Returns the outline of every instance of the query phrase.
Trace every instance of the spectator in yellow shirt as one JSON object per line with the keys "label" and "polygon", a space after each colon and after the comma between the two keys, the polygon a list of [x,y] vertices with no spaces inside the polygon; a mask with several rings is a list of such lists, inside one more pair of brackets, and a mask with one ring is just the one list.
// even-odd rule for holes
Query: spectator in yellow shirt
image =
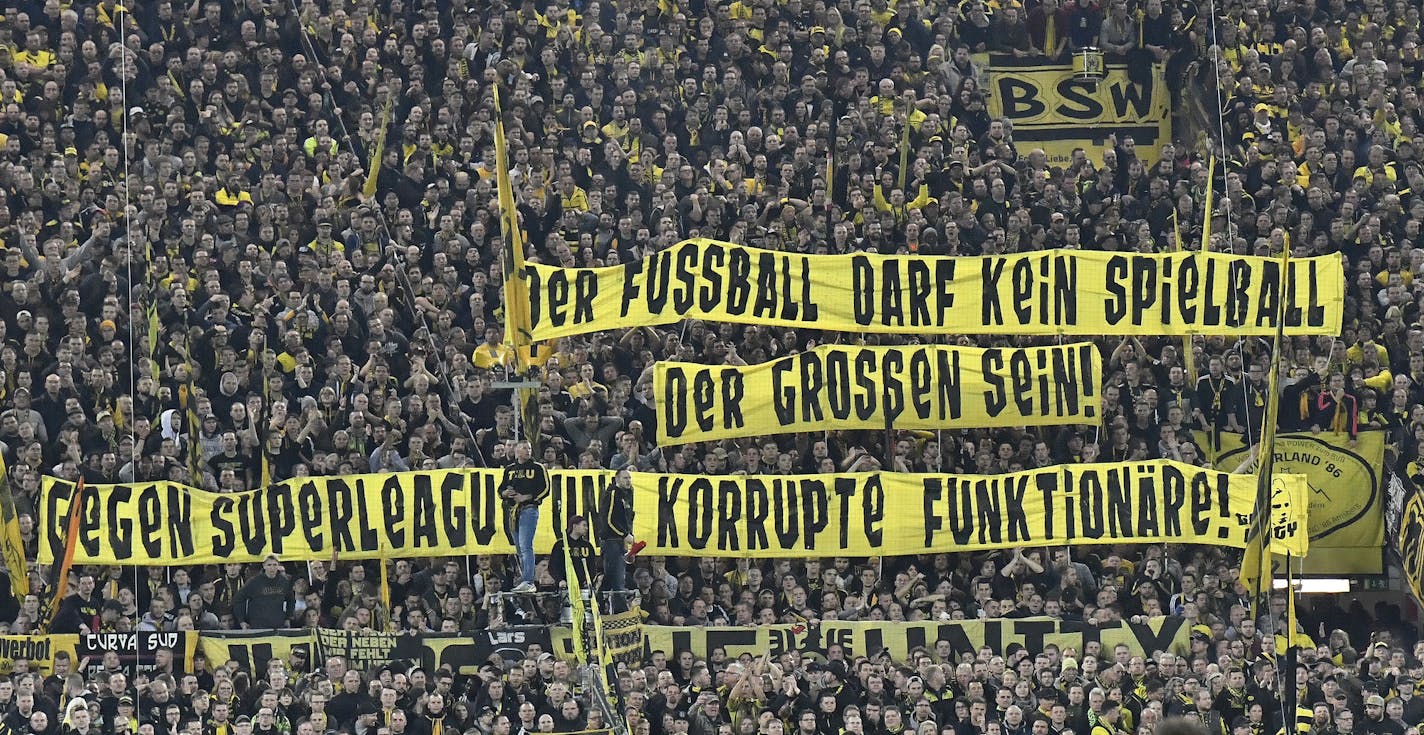
{"label": "spectator in yellow shirt", "polygon": [[481,369],[487,369],[507,364],[512,358],[514,353],[510,348],[502,343],[502,332],[500,328],[491,326],[485,329],[485,341],[474,349],[471,360],[474,366]]}

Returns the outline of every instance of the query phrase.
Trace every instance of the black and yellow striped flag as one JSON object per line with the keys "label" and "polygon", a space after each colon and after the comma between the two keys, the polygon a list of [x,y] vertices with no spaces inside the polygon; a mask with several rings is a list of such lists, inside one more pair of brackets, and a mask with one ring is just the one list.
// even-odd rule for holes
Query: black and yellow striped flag
{"label": "black and yellow striped flag", "polygon": [[[1272,592],[1273,574],[1270,547],[1273,488],[1274,447],[1279,407],[1278,379],[1284,342],[1285,297],[1277,299],[1276,330],[1273,340],[1267,385],[1266,404],[1262,422],[1260,441],[1256,446],[1256,469],[1257,491],[1255,514],[1247,535],[1247,546],[1241,567],[1240,580],[1251,595],[1253,617],[1257,615],[1264,596]],[[1289,246],[1281,253],[1280,268],[1282,283],[1281,294],[1291,294],[1289,278]]]}

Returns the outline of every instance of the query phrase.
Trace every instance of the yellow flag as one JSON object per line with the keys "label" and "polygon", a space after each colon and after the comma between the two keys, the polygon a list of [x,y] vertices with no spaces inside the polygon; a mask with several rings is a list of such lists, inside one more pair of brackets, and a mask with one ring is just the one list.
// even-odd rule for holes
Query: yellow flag
{"label": "yellow flag", "polygon": [[1216,162],[1213,156],[1209,161],[1207,189],[1205,195],[1205,202],[1204,218],[1200,252],[1205,253],[1211,252],[1210,241],[1212,218],[1214,175]]}
{"label": "yellow flag", "polygon": [[1284,339],[1283,326],[1278,320],[1283,318],[1286,299],[1284,295],[1292,292],[1288,269],[1290,248],[1286,246],[1281,255],[1283,286],[1277,306],[1277,331],[1273,341],[1268,379],[1266,401],[1260,441],[1256,448],[1257,499],[1255,516],[1247,537],[1248,543],[1242,563],[1240,580],[1251,593],[1253,618],[1263,597],[1271,593],[1273,581],[1272,559],[1269,550],[1272,518],[1274,447],[1279,406],[1278,380]]}
{"label": "yellow flag", "polygon": [[373,197],[377,191],[377,182],[382,162],[392,111],[393,94],[388,94],[382,115],[381,126],[369,163],[369,169],[363,187],[362,194],[367,197]]}
{"label": "yellow flag", "polygon": [[0,525],[0,552],[3,556],[11,581],[12,591],[17,599],[23,599],[30,591],[28,573],[18,521],[18,514],[16,509],[3,454],[0,452]]}
{"label": "yellow flag", "polygon": [[500,216],[504,244],[503,259],[505,278],[504,310],[505,324],[505,341],[513,348],[518,372],[522,375],[527,370],[531,328],[528,291],[523,279],[524,261],[524,246],[512,184],[509,175],[509,159],[499,94],[496,86],[494,93],[496,118],[495,135],[497,185]]}
{"label": "yellow flag", "polygon": [[[1195,368],[1192,335],[1182,335],[1182,364],[1186,373],[1187,384],[1194,387],[1198,376]],[[1178,252],[1185,250],[1185,246],[1181,233],[1177,210],[1174,206],[1172,213],[1173,236],[1175,248]],[[1210,218],[1208,213],[1208,226]]]}
{"label": "yellow flag", "polygon": [[155,301],[147,306],[148,332],[148,354],[150,362],[151,375],[156,385],[160,379],[160,370],[156,358],[156,352],[160,329],[160,322]]}

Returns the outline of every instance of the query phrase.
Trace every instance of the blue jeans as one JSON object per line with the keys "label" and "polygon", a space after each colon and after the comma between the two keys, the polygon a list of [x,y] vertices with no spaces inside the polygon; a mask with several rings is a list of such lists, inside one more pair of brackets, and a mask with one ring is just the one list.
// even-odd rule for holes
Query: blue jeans
{"label": "blue jeans", "polygon": [[602,551],[604,570],[604,591],[622,591],[626,589],[627,567],[625,555],[626,553],[621,539],[604,539]]}
{"label": "blue jeans", "polygon": [[527,507],[519,512],[517,523],[516,550],[521,569],[521,581],[534,583],[536,560],[534,550],[534,541],[539,519],[539,507]]}

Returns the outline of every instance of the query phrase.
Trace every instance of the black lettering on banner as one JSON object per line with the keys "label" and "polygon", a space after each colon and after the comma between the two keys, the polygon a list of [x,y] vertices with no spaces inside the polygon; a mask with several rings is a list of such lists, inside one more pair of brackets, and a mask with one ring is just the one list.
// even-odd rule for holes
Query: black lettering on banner
{"label": "black lettering on banner", "polygon": [[1022,640],[1022,644],[1028,651],[1035,652],[1044,650],[1045,636],[1057,632],[1061,629],[1055,620],[1041,620],[1023,619],[1007,623],[1012,626],[1012,635]]}
{"label": "black lettering on banner", "polygon": [[[794,368],[793,361],[784,359],[771,362],[770,370],[773,388],[772,392],[773,408],[779,424],[784,427],[796,424],[795,411],[797,390],[794,374],[789,381],[788,376]],[[673,435],[669,429],[669,436]]]}
{"label": "black lettering on banner", "polygon": [[907,262],[907,292],[908,306],[910,311],[909,322],[914,325],[927,326],[933,324],[930,317],[929,308],[933,283],[928,264],[925,260],[915,259]]}
{"label": "black lettering on banner", "polygon": [[771,252],[761,252],[758,257],[755,282],[756,296],[752,309],[753,318],[771,320],[776,318],[778,305],[776,255]]}
{"label": "black lettering on banner", "polygon": [[[1124,538],[1133,536],[1132,510],[1131,499],[1128,494],[1132,491],[1132,471],[1130,467],[1115,467],[1107,472],[1106,512],[1107,524],[1107,534],[1113,538]],[[1151,484],[1150,468],[1143,468],[1145,472],[1142,478],[1144,484]]]}
{"label": "black lettering on banner", "polygon": [[1164,617],[1156,619],[1156,628],[1151,624],[1118,622],[1118,626],[1122,626],[1132,633],[1137,642],[1138,647],[1146,651],[1163,651],[1170,650],[1180,631],[1188,622],[1183,618],[1177,617]]}
{"label": "black lettering on banner", "polygon": [[1226,315],[1226,326],[1234,328],[1242,326],[1246,323],[1250,305],[1251,264],[1245,261],[1233,260],[1228,267],[1228,285],[1229,291]]}
{"label": "black lettering on banner", "polygon": [[1201,273],[1196,259],[1190,255],[1176,259],[1177,266],[1176,270],[1175,287],[1177,298],[1177,312],[1183,324],[1191,324],[1196,322],[1198,308],[1197,303],[1201,287]]}
{"label": "black lettering on banner", "polygon": [[588,271],[580,271],[576,277],[575,300],[575,306],[573,320],[575,324],[583,324],[595,321],[593,303],[598,293],[598,280],[595,273]]}
{"label": "black lettering on banner", "polygon": [[968,545],[974,533],[976,512],[973,506],[973,489],[971,480],[955,478],[949,480],[949,493],[948,516],[950,531],[957,545]]}
{"label": "black lettering on banner", "polygon": [[1105,268],[1105,282],[1104,287],[1108,297],[1104,306],[1105,321],[1111,326],[1116,326],[1129,315],[1129,299],[1126,286],[1122,282],[1129,278],[1129,268],[1127,258],[1115,255],[1108,258]]}
{"label": "black lettering on banner", "polygon": [[987,414],[992,417],[997,417],[1007,408],[1009,399],[1007,393],[1007,386],[1001,372],[1004,366],[1003,352],[998,348],[990,348],[983,351],[981,360],[982,366],[981,370],[984,382],[989,387],[984,392],[984,401]]}
{"label": "black lettering on banner", "polygon": [[699,429],[704,432],[710,431],[715,423],[715,415],[716,388],[708,371],[702,370],[694,374],[692,389],[693,403],[696,408],[694,419]]}
{"label": "black lettering on banner", "polygon": [[492,473],[475,474],[477,485],[469,492],[471,505],[470,514],[474,545],[487,546],[499,530],[496,519],[502,517],[500,510],[501,500],[497,498],[496,491],[497,477]]}
{"label": "black lettering on banner", "polygon": [[885,519],[885,492],[879,474],[872,476],[866,483],[862,491],[864,533],[868,543],[873,548],[880,548],[883,543],[883,530],[879,525]]}
{"label": "black lettering on banner", "polygon": [[261,494],[240,494],[237,506],[237,517],[240,536],[246,552],[249,556],[260,555],[266,547],[269,533],[265,521],[264,503]]}
{"label": "black lettering on banner", "polygon": [[446,474],[441,483],[440,491],[445,535],[449,542],[451,548],[458,549],[465,547],[468,543],[466,530],[470,521],[466,504],[467,487],[465,477],[479,477],[474,473],[460,473],[452,472]]}
{"label": "black lettering on banner", "polygon": [[705,249],[702,262],[703,269],[702,278],[704,283],[699,292],[698,306],[704,312],[711,313],[722,303],[722,269],[726,262],[726,250],[720,244],[710,244]]}
{"label": "black lettering on banner", "polygon": [[1163,520],[1162,533],[1168,536],[1180,536],[1183,531],[1181,512],[1187,493],[1187,482],[1185,476],[1175,468],[1169,465],[1163,468],[1162,475],[1162,509],[1161,516]]}
{"label": "black lettering on banner", "polygon": [[163,511],[155,486],[150,484],[139,489],[135,505],[138,524],[138,539],[148,558],[164,558],[161,541],[154,536],[164,522],[162,517]]}
{"label": "black lettering on banner", "polygon": [[1255,326],[1259,327],[1268,326],[1274,327],[1278,317],[1282,292],[1281,280],[1284,275],[1281,270],[1279,262],[1274,260],[1267,260],[1262,263],[1263,270],[1256,308]]}
{"label": "black lettering on banner", "polygon": [[998,651],[1003,650],[1005,645],[1003,641],[1003,626],[1007,621],[991,619],[984,621],[982,630],[983,638],[983,645],[989,646],[993,650]]}
{"label": "black lettering on banner", "polygon": [[1003,541],[1001,502],[997,480],[981,479],[976,482],[974,498],[977,508],[978,543],[982,545],[992,543],[997,544]]}
{"label": "black lettering on banner", "polygon": [[[236,504],[231,496],[221,495],[213,499],[209,522],[214,530],[213,547],[214,555],[220,558],[231,557],[236,549],[236,533],[228,515]],[[315,483],[310,482],[304,483],[306,487],[312,487]]]}
{"label": "black lettering on banner", "polygon": [[407,543],[406,532],[402,522],[409,515],[405,506],[405,493],[397,478],[391,477],[388,481],[382,484],[382,505],[385,512],[383,517],[386,530],[386,538],[393,549],[405,548]]}
{"label": "black lettering on banner", "polygon": [[429,476],[426,472],[413,476],[412,509],[412,547],[418,549],[423,547],[436,548],[440,546],[437,530],[437,522],[438,510],[435,506],[435,499]]}
{"label": "black lettering on banner", "polygon": [[860,421],[867,421],[876,414],[879,399],[879,386],[874,378],[875,372],[878,368],[873,352],[868,350],[860,350],[855,357],[855,372],[857,376],[857,383],[861,389],[854,398],[854,413]]}
{"label": "black lettering on banner", "polygon": [[945,498],[945,489],[940,478],[931,476],[924,479],[922,483],[923,502],[922,507],[924,522],[924,548],[934,548],[935,538],[936,533],[944,527],[942,518],[935,509],[939,502]]}
{"label": "black lettering on banner", "polygon": [[658,253],[651,253],[648,258],[632,261],[624,264],[623,269],[622,282],[623,286],[620,310],[620,317],[625,318],[629,316],[631,306],[638,297],[640,290],[639,286],[641,274],[646,266],[651,267]]}
{"label": "black lettering on banner", "polygon": [[325,551],[325,534],[321,532],[323,507],[319,492],[313,482],[304,482],[296,487],[298,512],[301,520],[301,526],[305,535],[307,546],[312,552],[319,553]]}
{"label": "black lettering on banner", "polygon": [[951,323],[948,315],[955,305],[955,292],[953,288],[955,273],[955,265],[958,260],[951,258],[940,258],[935,261],[936,269],[936,274],[935,278],[938,288],[936,301],[938,309],[933,327],[943,327]]}
{"label": "black lettering on banner", "polygon": [[1216,302],[1217,290],[1217,261],[1213,259],[1207,259],[1205,276],[1202,287],[1202,322],[1204,326],[1221,326],[1222,306]]}
{"label": "black lettering on banner", "polygon": [[883,354],[883,364],[881,377],[884,388],[884,403],[883,408],[887,422],[893,422],[901,416],[904,411],[905,405],[904,384],[900,377],[903,373],[904,365],[904,353],[899,351],[888,351]]}
{"label": "black lettering on banner", "polygon": [[851,498],[857,493],[859,483],[856,478],[838,477],[833,482],[833,492],[837,499],[839,527],[839,537],[838,541],[840,549],[850,549],[849,535]]}
{"label": "black lettering on banner", "polygon": [[727,287],[728,293],[726,309],[730,315],[739,316],[746,313],[751,296],[751,259],[750,252],[744,249],[738,248],[730,251],[728,259],[728,270]]}
{"label": "black lettering on banner", "polygon": [[804,514],[804,529],[805,549],[810,550],[816,549],[816,536],[824,531],[829,521],[828,508],[829,503],[824,482],[816,479],[804,479],[799,483],[802,497],[802,510]]}
{"label": "black lettering on banner", "polygon": [[1151,104],[1153,79],[1149,76],[1144,84],[1109,84],[1109,90],[1116,115],[1120,118],[1148,119],[1151,115]]}
{"label": "black lettering on banner", "polygon": [[1137,533],[1145,537],[1159,537],[1162,533],[1158,516],[1159,486],[1166,478],[1166,470],[1176,471],[1164,466],[1164,472],[1155,476],[1145,474],[1138,486],[1136,493],[1137,503],[1136,529]]}
{"label": "black lettering on banner", "polygon": [[1034,118],[1044,114],[1047,110],[1046,105],[1038,98],[1038,88],[1027,81],[1001,74],[997,80],[998,96],[1001,101],[1004,116],[1012,120]]}
{"label": "black lettering on banner", "polygon": [[537,327],[544,321],[542,311],[543,302],[541,290],[542,282],[537,269],[530,263],[524,267],[523,277],[527,285],[527,295],[530,301],[529,315],[531,328]]}
{"label": "black lettering on banner", "polygon": [[873,323],[875,316],[875,309],[874,305],[876,300],[874,270],[868,257],[863,255],[855,255],[851,257],[853,319],[861,326],[869,326]]}
{"label": "black lettering on banner", "polygon": [[1053,110],[1057,116],[1071,120],[1087,122],[1098,120],[1103,114],[1104,110],[1102,105],[1092,94],[1097,85],[1090,88],[1086,83],[1071,79],[1065,79],[1055,86],[1061,101]]}
{"label": "black lettering on banner", "polygon": [[1043,496],[1042,504],[1044,515],[1043,527],[1044,535],[1044,541],[1052,541],[1055,537],[1054,512],[1057,504],[1054,497],[1059,487],[1059,475],[1054,471],[1037,472],[1033,478],[1033,483]]}
{"label": "black lettering on banner", "polygon": [[[1019,324],[1027,324],[1032,322],[1035,309],[1035,287],[1032,263],[1029,258],[1015,258],[1013,264],[1012,275],[1013,301],[1011,305]],[[1046,310],[1046,305],[1039,302],[1041,306]]]}
{"label": "black lettering on banner", "polygon": [[1191,488],[1191,517],[1193,532],[1199,536],[1205,535],[1210,525],[1210,520],[1207,516],[1211,506],[1211,496],[1209,484],[1209,480],[1205,474],[1199,474],[1192,477]]}
{"label": "black lettering on banner", "polygon": [[682,286],[673,292],[672,301],[674,312],[679,315],[684,315],[688,313],[695,302],[697,278],[696,267],[699,253],[697,249],[689,247],[678,249],[676,257],[676,279],[681,282]]}
{"label": "black lettering on banner", "polygon": [[351,534],[352,520],[354,510],[351,500],[351,488],[344,479],[336,477],[326,480],[326,492],[329,508],[330,527],[333,534],[333,550],[339,553],[355,551],[355,545]]}
{"label": "black lettering on banner", "polygon": [[1101,478],[1097,472],[1086,472],[1081,475],[1076,489],[1079,502],[1079,513],[1078,536],[1093,539],[1100,539],[1104,537],[1103,496],[1103,488]]}
{"label": "black lettering on banner", "polygon": [[548,310],[551,324],[555,326],[562,326],[567,323],[567,315],[564,309],[569,304],[569,287],[567,270],[559,269],[550,275],[548,283]]}
{"label": "black lettering on banner", "polygon": [[268,523],[271,535],[270,539],[272,552],[280,556],[284,553],[286,538],[296,530],[296,519],[291,496],[285,486],[272,485],[262,489],[260,492],[268,495],[267,509],[269,514]]}
{"label": "black lettering on banner", "polygon": [[678,498],[681,487],[681,479],[673,476],[660,476],[658,480],[658,511],[657,536],[659,548],[676,548],[680,546],[677,525]]}
{"label": "black lettering on banner", "polygon": [[[819,396],[825,385],[825,377],[823,372],[819,352],[802,352],[797,359],[800,364],[799,374],[801,394],[799,420],[808,423],[824,421]],[[798,418],[798,412],[793,408],[793,419]]]}
{"label": "black lettering on banner", "polygon": [[747,482],[745,505],[746,509],[747,531],[746,546],[748,551],[762,550],[770,548],[765,525],[770,508],[770,500],[765,483],[760,480],[749,478]]}
{"label": "black lettering on banner", "polygon": [[788,480],[777,480],[772,487],[772,505],[775,510],[775,531],[781,548],[795,548],[801,537],[800,526],[802,515],[798,488],[796,482]]}
{"label": "black lettering on banner", "polygon": [[744,377],[740,371],[734,370],[726,370],[721,372],[722,379],[721,384],[721,414],[723,421],[722,429],[738,429],[745,426],[745,418],[742,407],[742,401],[745,394]]}
{"label": "black lettering on banner", "polygon": [[689,513],[686,531],[690,547],[699,550],[705,549],[715,529],[713,518],[714,503],[717,498],[712,485],[712,478],[701,476],[690,478],[687,489]]}
{"label": "black lettering on banner", "polygon": [[1009,364],[1013,397],[1013,401],[1019,414],[1026,416],[1033,415],[1033,371],[1028,352],[1021,350],[1011,350],[1009,354]]}
{"label": "black lettering on banner", "polygon": [[357,515],[360,525],[360,543],[358,550],[367,552],[380,550],[380,545],[378,541],[377,530],[372,522],[375,517],[368,505],[369,505],[364,482],[358,480],[358,491],[356,495],[357,507]]}
{"label": "black lettering on banner", "polygon": [[658,404],[661,410],[660,420],[669,436],[678,437],[683,436],[688,427],[687,380],[684,369],[676,367],[667,367],[663,376],[664,393],[659,399]]}
{"label": "black lettering on banner", "polygon": [[[77,494],[77,488],[71,490],[71,503],[76,502],[80,503],[79,512],[80,521],[79,526],[81,545],[88,553],[92,546],[96,551],[99,547],[100,540],[96,532],[104,526],[103,509],[97,499],[92,497],[92,493]],[[67,538],[67,514],[60,520],[61,528],[60,538]],[[93,556],[98,554],[89,554]]]}
{"label": "black lettering on banner", "polygon": [[1144,325],[1146,315],[1156,301],[1158,276],[1156,259],[1147,257],[1132,257],[1133,269],[1132,281],[1135,285],[1131,319],[1133,327],[1140,327]]}
{"label": "black lettering on banner", "polygon": [[653,253],[649,258],[649,265],[645,272],[647,276],[645,284],[647,304],[647,308],[651,314],[662,314],[666,308],[669,296],[670,284],[670,270],[673,259],[678,255],[678,251],[665,251]]}
{"label": "black lettering on banner", "polygon": [[717,548],[726,551],[739,551],[742,546],[737,524],[742,514],[742,496],[740,487],[734,482],[719,483],[718,501]]}
{"label": "black lettering on banner", "polygon": [[930,396],[934,395],[932,383],[933,379],[930,361],[930,352],[923,350],[917,350],[910,353],[909,368],[910,398],[916,417],[922,421],[929,421],[932,417]]}
{"label": "black lettering on banner", "polygon": [[899,269],[893,266],[894,261],[887,261],[886,266],[880,269],[883,280],[881,292],[882,296],[882,303],[879,323],[889,326],[904,326],[905,322],[903,305],[904,293],[900,279]]}
{"label": "black lettering on banner", "polygon": [[1310,261],[1308,265],[1308,317],[1307,322],[1309,327],[1322,327],[1326,325],[1325,308],[1321,301],[1320,282],[1316,261]]}
{"label": "black lettering on banner", "polygon": [[937,354],[938,362],[937,388],[938,400],[938,421],[958,420],[963,416],[961,364],[961,353],[957,350],[938,350]]}
{"label": "black lettering on banner", "polygon": [[1029,528],[1027,516],[1023,507],[1023,500],[1028,488],[1031,478],[1027,476],[1005,478],[1004,486],[1005,499],[1004,506],[1007,512],[1006,527],[1008,540],[1012,543],[1028,543],[1033,541],[1033,536]]}
{"label": "black lettering on banner", "polygon": [[1002,258],[985,258],[982,262],[982,324],[986,326],[1004,326],[1003,308],[1000,301],[999,281],[1002,277],[1006,261]]}
{"label": "black lettering on banner", "polygon": [[825,368],[827,384],[827,401],[832,420],[844,421],[849,418],[852,409],[850,359],[844,350],[835,350],[828,354]]}
{"label": "black lettering on banner", "polygon": [[[108,522],[104,525],[108,530],[109,542],[117,560],[126,560],[133,557],[133,548],[134,522],[128,514],[119,510],[127,502],[132,493],[131,486],[121,485],[115,487],[110,493],[105,509]],[[99,539],[95,539],[93,550],[86,546],[85,551],[92,556],[97,553]],[[57,538],[65,538],[62,534]]]}

